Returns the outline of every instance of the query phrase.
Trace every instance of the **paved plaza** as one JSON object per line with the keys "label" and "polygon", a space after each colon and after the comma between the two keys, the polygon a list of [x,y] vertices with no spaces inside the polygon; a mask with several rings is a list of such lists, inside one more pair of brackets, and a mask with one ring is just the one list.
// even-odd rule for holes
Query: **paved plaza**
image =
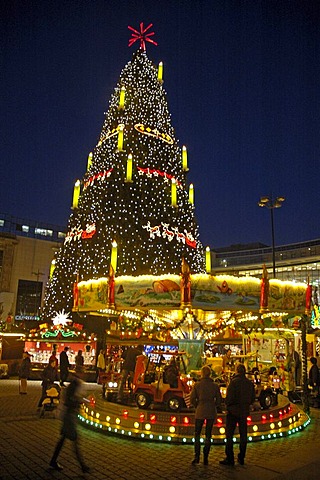
{"label": "paved plaza", "polygon": [[[320,478],[320,409],[311,409],[311,424],[303,431],[285,438],[249,444],[246,459],[246,465],[231,467],[219,465],[219,460],[224,458],[224,445],[213,446],[209,458],[209,465],[192,466],[193,447],[189,445],[160,444],[120,438],[87,429],[79,424],[82,450],[87,464],[91,467],[91,474],[82,474],[73,453],[71,442],[66,441],[58,461],[65,467],[62,472],[54,471],[47,467],[59,435],[61,421],[48,412],[43,419],[37,413],[37,405],[41,392],[40,381],[28,381],[28,395],[19,395],[17,379],[1,379],[0,387],[0,480],[16,479],[47,480],[84,479],[82,478],[114,480],[203,480],[210,479],[229,480],[315,480]],[[85,383],[84,388],[86,394],[94,393],[98,402],[102,402],[100,385]]]}

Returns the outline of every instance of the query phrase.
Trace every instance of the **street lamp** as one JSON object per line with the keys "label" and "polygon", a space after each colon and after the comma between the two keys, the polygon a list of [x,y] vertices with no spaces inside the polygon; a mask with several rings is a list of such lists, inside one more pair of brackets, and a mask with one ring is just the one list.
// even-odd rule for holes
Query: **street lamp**
{"label": "street lamp", "polygon": [[261,207],[265,207],[269,209],[271,214],[271,218],[272,240],[272,250],[273,272],[273,277],[276,278],[275,252],[275,245],[274,224],[274,219],[273,210],[276,208],[280,208],[285,200],[285,197],[281,196],[277,197],[274,199],[270,196],[262,196],[258,204]]}

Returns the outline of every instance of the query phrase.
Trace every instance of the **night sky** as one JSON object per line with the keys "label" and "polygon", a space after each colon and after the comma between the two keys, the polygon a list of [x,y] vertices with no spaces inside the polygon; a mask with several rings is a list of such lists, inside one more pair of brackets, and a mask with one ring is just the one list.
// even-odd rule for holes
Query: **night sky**
{"label": "night sky", "polygon": [[197,219],[203,244],[215,247],[258,242],[271,245],[270,211],[258,207],[259,197],[267,195],[287,197],[282,207],[274,211],[276,246],[319,238],[320,205],[319,184],[320,148],[320,2],[312,0],[233,0],[146,0],[37,0],[2,0],[0,10],[1,61],[0,66],[0,153],[1,159],[0,212],[35,220],[66,226],[69,215],[74,182],[84,174],[88,155],[97,142],[111,95],[121,72],[137,47],[128,48],[130,33],[128,25],[138,28],[140,23],[152,24],[158,46],[147,45],[147,56],[155,63],[164,62],[164,82],[176,137],[188,147],[189,165],[188,181],[194,183]]}

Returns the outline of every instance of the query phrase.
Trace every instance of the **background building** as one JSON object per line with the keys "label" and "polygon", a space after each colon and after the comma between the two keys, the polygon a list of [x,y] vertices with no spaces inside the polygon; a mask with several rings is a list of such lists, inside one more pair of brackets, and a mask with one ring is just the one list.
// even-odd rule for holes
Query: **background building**
{"label": "background building", "polygon": [[65,237],[64,228],[48,224],[23,219],[0,213],[0,323],[5,323],[8,329],[13,322],[17,323],[22,322],[29,328],[39,321],[39,314],[45,287],[49,278],[51,262],[60,243]]}
{"label": "background building", "polygon": [[[288,281],[306,282],[308,277],[313,286],[319,287],[320,275],[320,239],[305,242],[275,247],[275,264],[276,276],[279,280]],[[246,275],[260,277],[262,272],[262,265],[266,264],[270,277],[272,277],[273,263],[273,256],[272,247],[260,244],[238,245],[236,244],[229,247],[215,249],[212,254],[212,267],[215,274],[226,274],[240,276]]]}

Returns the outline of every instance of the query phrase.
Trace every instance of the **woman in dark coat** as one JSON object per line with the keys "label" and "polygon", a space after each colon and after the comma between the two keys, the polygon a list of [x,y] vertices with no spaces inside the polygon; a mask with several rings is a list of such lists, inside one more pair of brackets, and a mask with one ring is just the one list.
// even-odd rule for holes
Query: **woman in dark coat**
{"label": "woman in dark coat", "polygon": [[200,381],[195,384],[192,390],[190,398],[191,404],[196,407],[195,416],[195,457],[191,464],[199,464],[201,447],[200,444],[200,437],[203,424],[206,420],[205,434],[204,457],[204,465],[208,465],[208,456],[210,452],[212,429],[217,417],[217,407],[220,407],[221,403],[221,398],[220,389],[217,383],[215,383],[211,377],[211,368],[206,365],[202,367]]}

